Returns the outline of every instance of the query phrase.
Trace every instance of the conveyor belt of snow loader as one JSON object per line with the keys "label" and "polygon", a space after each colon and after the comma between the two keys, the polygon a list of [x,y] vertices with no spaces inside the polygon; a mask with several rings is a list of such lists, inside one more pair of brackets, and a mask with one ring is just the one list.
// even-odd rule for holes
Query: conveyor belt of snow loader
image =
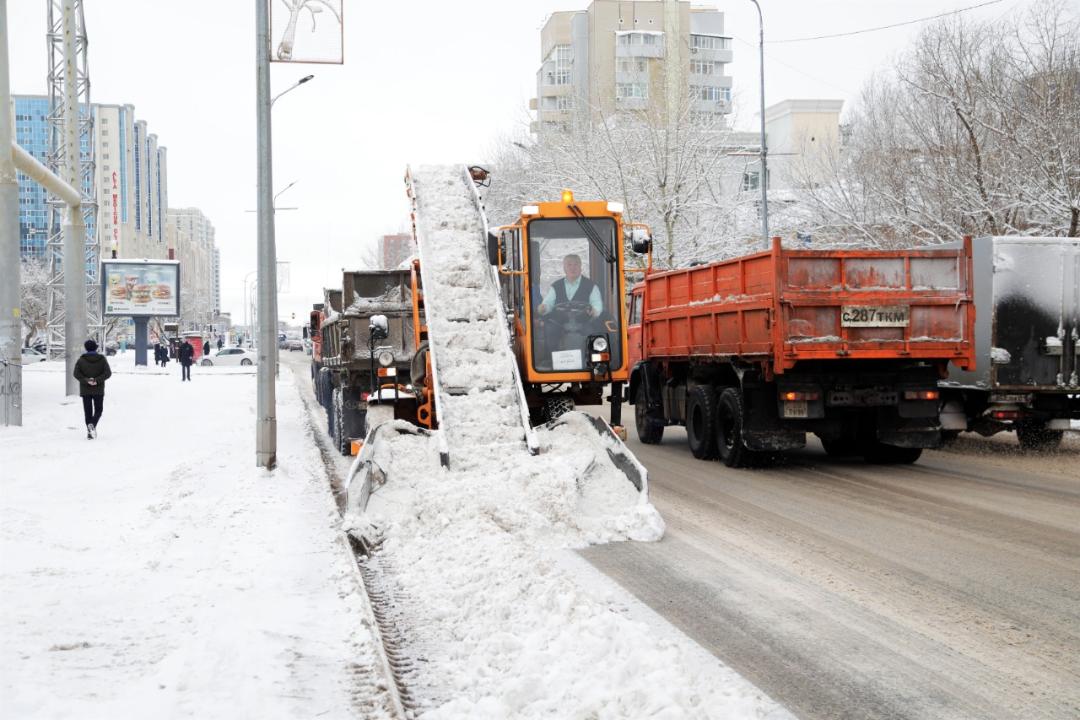
{"label": "conveyor belt of snow loader", "polygon": [[531,455],[539,452],[536,435],[530,424],[517,364],[511,349],[508,325],[499,293],[495,268],[488,262],[486,250],[487,223],[475,184],[465,166],[427,166],[409,170],[406,178],[414,208],[415,233],[420,258],[429,346],[436,389],[440,434],[440,451],[449,453],[466,447],[471,457],[528,449]]}

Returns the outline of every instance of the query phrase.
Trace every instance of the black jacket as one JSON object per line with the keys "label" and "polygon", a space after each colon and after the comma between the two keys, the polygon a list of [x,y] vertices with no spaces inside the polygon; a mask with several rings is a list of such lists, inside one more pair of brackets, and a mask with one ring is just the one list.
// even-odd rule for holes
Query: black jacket
{"label": "black jacket", "polygon": [[[83,354],[76,362],[73,375],[80,383],[80,396],[104,396],[104,382],[111,377],[111,369],[105,357],[95,352],[89,352]],[[87,382],[91,379],[96,380],[96,385],[92,385]]]}
{"label": "black jacket", "polygon": [[192,365],[194,354],[194,347],[190,343],[185,341],[180,347],[178,353],[179,359],[182,365]]}

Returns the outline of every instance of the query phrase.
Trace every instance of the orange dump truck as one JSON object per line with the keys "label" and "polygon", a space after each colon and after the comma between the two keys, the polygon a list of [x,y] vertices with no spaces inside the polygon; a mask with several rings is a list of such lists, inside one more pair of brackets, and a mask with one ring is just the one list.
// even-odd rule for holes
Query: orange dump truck
{"label": "orange dump truck", "polygon": [[909,463],[941,442],[938,381],[946,376],[950,362],[965,370],[975,367],[971,240],[958,249],[860,250],[785,250],[777,237],[769,251],[690,268],[660,272],[650,270],[632,292],[628,330],[632,367],[628,396],[634,406],[638,437],[645,443],[660,443],[666,425],[685,425],[690,450],[700,459],[718,458],[731,467],[750,465],[777,452],[803,447],[807,431],[817,434],[829,455],[861,455],[872,462]]}

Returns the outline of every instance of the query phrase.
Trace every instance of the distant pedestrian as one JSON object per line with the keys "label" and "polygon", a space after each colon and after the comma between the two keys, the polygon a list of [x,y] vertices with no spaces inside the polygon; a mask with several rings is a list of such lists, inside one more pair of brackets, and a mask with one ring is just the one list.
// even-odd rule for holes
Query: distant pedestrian
{"label": "distant pedestrian", "polygon": [[190,381],[190,368],[194,358],[195,351],[193,346],[186,338],[179,348],[178,355],[182,370],[182,381]]}
{"label": "distant pedestrian", "polygon": [[223,348],[224,342],[223,336],[219,336],[217,340],[217,347],[219,351]]}
{"label": "distant pedestrian", "polygon": [[97,428],[102,412],[105,383],[111,376],[111,370],[106,358],[97,353],[97,343],[91,339],[84,343],[85,352],[76,362],[73,375],[79,381],[88,439],[94,439],[97,435]]}

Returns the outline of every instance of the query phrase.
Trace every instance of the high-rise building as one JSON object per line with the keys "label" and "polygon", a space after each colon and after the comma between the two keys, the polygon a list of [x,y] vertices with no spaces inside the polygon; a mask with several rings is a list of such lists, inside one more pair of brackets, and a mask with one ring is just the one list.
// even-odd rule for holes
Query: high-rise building
{"label": "high-rise building", "polygon": [[553,12],[541,31],[541,66],[537,75],[537,96],[531,106],[536,112],[535,132],[567,127],[579,117],[593,121],[625,110],[658,111],[668,115],[690,112],[721,118],[730,112],[732,79],[725,71],[732,60],[731,38],[724,34],[724,14],[712,8],[692,6],[690,2],[593,0],[586,10]]}
{"label": "high-rise building", "polygon": [[[20,253],[22,258],[45,261],[47,257],[47,246],[50,233],[59,233],[61,228],[49,228],[49,208],[48,195],[44,187],[18,172],[19,200]],[[45,96],[15,95],[13,99],[15,126],[15,141],[41,163],[48,166],[51,149],[49,117],[50,111],[50,99]],[[84,140],[81,145],[81,153],[85,156],[89,149]],[[92,219],[87,228],[88,236],[94,232]],[[83,187],[84,193],[89,194],[89,181]]]}
{"label": "high-rise building", "polygon": [[214,226],[198,208],[169,208],[166,215],[166,243],[176,259],[181,262],[181,307],[183,324],[187,327],[201,330],[213,323],[218,314],[219,306],[217,292],[219,286],[218,271],[218,261]]}
{"label": "high-rise building", "polygon": [[381,264],[383,269],[392,269],[396,268],[415,253],[415,246],[411,234],[393,234],[382,236],[380,244],[381,254]]}

